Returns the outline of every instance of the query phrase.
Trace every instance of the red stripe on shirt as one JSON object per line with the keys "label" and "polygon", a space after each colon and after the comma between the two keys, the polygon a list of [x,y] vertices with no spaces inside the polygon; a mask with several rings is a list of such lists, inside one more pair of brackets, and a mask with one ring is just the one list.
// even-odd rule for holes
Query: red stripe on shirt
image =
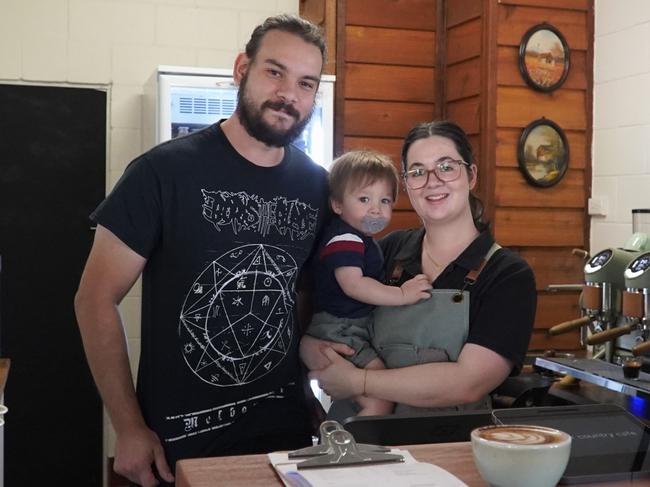
{"label": "red stripe on shirt", "polygon": [[320,259],[327,257],[327,256],[336,252],[355,252],[360,254],[364,254],[364,246],[363,242],[347,241],[338,241],[327,245],[321,250],[320,255]]}

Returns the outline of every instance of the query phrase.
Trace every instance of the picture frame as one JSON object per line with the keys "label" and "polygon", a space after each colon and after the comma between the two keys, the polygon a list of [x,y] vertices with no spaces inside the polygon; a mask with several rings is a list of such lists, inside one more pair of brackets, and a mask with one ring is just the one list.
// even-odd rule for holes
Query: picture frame
{"label": "picture frame", "polygon": [[530,28],[523,36],[519,47],[519,69],[523,78],[530,87],[541,92],[551,92],[559,88],[567,78],[570,66],[570,50],[564,37],[558,29],[549,23],[541,23]]}
{"label": "picture frame", "polygon": [[545,118],[541,118],[530,123],[523,130],[518,143],[517,154],[519,167],[526,180],[531,184],[538,187],[550,187],[556,185],[564,176],[569,166],[569,145],[564,131],[554,122]]}

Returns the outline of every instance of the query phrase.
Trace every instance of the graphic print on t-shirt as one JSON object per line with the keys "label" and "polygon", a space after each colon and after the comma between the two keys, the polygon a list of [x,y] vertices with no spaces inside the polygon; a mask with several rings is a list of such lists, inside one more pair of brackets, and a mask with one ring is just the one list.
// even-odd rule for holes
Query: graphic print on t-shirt
{"label": "graphic print on t-shirt", "polygon": [[185,361],[192,371],[205,382],[217,386],[243,385],[256,379],[273,369],[284,358],[292,339],[293,327],[291,321],[294,304],[292,291],[298,269],[295,261],[288,253],[277,247],[257,244],[238,247],[220,256],[207,267],[193,284],[185,300],[180,319],[180,333]]}
{"label": "graphic print on t-shirt", "polygon": [[[224,253],[208,265],[196,279],[186,294],[180,317],[179,334],[184,360],[195,375],[208,384],[221,387],[245,385],[265,375],[282,361],[290,347],[294,331],[293,317],[295,281],[299,268],[292,254],[276,245],[256,243],[238,246]],[[210,191],[202,189],[203,202],[201,215],[220,232],[228,225],[234,234],[257,233],[247,241],[261,242],[271,231],[277,231],[288,245],[295,241],[315,238],[318,210],[300,201],[277,196],[270,201],[244,192]]]}
{"label": "graphic print on t-shirt", "polygon": [[264,236],[268,235],[272,229],[283,235],[289,235],[292,240],[302,240],[315,235],[318,215],[318,210],[296,199],[290,200],[281,196],[277,196],[268,201],[256,195],[250,195],[245,192],[212,191],[202,190],[204,200],[203,209],[203,216],[214,225],[218,232],[222,226],[232,226],[232,231],[236,234],[246,230],[257,232]]}

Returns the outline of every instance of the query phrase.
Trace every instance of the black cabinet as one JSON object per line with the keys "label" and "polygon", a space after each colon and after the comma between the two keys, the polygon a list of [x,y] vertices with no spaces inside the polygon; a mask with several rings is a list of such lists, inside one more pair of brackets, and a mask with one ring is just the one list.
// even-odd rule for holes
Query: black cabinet
{"label": "black cabinet", "polygon": [[96,89],[0,84],[0,253],[2,260],[0,291],[0,355],[11,359],[12,367],[5,391],[5,402],[9,408],[5,430],[5,486],[28,486],[58,485],[91,487],[102,486],[102,407],[86,363],[73,310],[73,299],[93,237],[88,215],[103,198],[105,190],[107,93]]}

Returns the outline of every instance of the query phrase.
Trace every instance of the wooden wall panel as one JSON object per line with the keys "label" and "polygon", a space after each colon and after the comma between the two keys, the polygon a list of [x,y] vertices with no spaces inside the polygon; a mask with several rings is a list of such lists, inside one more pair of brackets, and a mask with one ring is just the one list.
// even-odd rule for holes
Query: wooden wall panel
{"label": "wooden wall panel", "polygon": [[518,251],[519,255],[526,260],[533,270],[535,276],[537,289],[541,291],[546,290],[548,285],[555,284],[582,284],[584,279],[584,260],[577,256],[573,255],[570,248],[528,248]]}
{"label": "wooden wall panel", "polygon": [[585,11],[589,10],[589,0],[499,0],[499,3],[506,5],[518,5],[533,6],[551,8],[573,10],[581,10]]}
{"label": "wooden wall panel", "polygon": [[[499,0],[496,42],[496,142],[493,165],[495,173],[494,202],[495,208],[494,227],[497,240],[504,245],[517,246],[520,254],[529,262],[535,273],[538,296],[536,327],[529,350],[543,350],[547,349],[574,350],[581,348],[578,331],[556,337],[547,336],[545,329],[560,322],[579,317],[578,292],[552,293],[544,291],[549,284],[580,284],[583,280],[583,260],[571,254],[572,247],[583,248],[588,235],[585,206],[589,191],[590,151],[586,149],[590,141],[591,111],[591,51],[588,20],[593,18],[593,0]],[[563,179],[555,186],[547,188],[535,187],[526,182],[518,167],[517,146],[524,128],[531,122],[542,117],[555,121],[566,133],[569,149],[569,168]],[[532,27],[542,22],[548,22],[560,30],[569,44],[571,64],[568,77],[560,88],[550,93],[542,93],[528,86],[519,71],[518,49],[523,35]]]}
{"label": "wooden wall panel", "polygon": [[385,138],[357,137],[349,136],[344,138],[344,149],[345,151],[357,149],[367,149],[376,150],[386,154],[391,157],[398,166],[401,158],[400,154],[403,140],[402,137],[396,138]]}
{"label": "wooden wall panel", "polygon": [[424,104],[389,102],[377,102],[348,100],[345,104],[345,119],[346,127],[345,132],[346,136],[403,137],[413,125],[419,122],[432,120],[434,115],[434,105]]}
{"label": "wooden wall panel", "polygon": [[567,351],[581,349],[579,331],[577,330],[564,334],[556,336],[547,335],[546,330],[534,330],[529,345],[529,351],[539,351],[554,350],[558,351],[567,350]]}
{"label": "wooden wall panel", "polygon": [[450,65],[461,61],[479,56],[481,52],[481,19],[479,18],[449,29],[447,35],[446,58],[448,64]]}
{"label": "wooden wall panel", "polygon": [[498,41],[499,45],[519,46],[522,38],[528,29],[544,21],[553,25],[561,31],[566,40],[570,50],[586,50],[589,46],[587,31],[587,18],[584,12],[546,8],[525,7],[505,5],[499,9],[499,18]]}
{"label": "wooden wall panel", "polygon": [[565,321],[580,318],[581,312],[579,305],[579,293],[575,292],[559,292],[557,293],[540,293],[538,296],[536,318],[536,328],[543,329],[547,329]]}
{"label": "wooden wall panel", "polygon": [[545,117],[552,120],[565,130],[583,130],[587,128],[586,100],[584,91],[564,90],[559,90],[549,95],[539,92],[534,92],[528,88],[508,87],[498,87],[497,92],[497,126],[502,127],[524,127],[529,123],[538,118]]}
{"label": "wooden wall panel", "polygon": [[[408,130],[417,123],[432,120],[435,114],[436,92],[436,56],[437,0],[338,0],[338,18],[339,48],[337,90],[337,151],[364,148],[378,150],[390,155],[399,171],[401,143]],[[391,224],[387,230],[419,226],[419,219],[412,210],[406,194],[401,191]]]}
{"label": "wooden wall panel", "polygon": [[478,95],[480,94],[481,84],[481,58],[472,58],[472,59],[458,63],[448,67],[445,81],[446,91],[446,100],[451,101]]}
{"label": "wooden wall panel", "polygon": [[494,225],[496,239],[502,246],[578,247],[583,248],[585,240],[584,229],[584,211],[580,209],[575,210],[536,208],[527,209],[497,208],[495,212]]}
{"label": "wooden wall panel", "polygon": [[414,211],[394,211],[392,217],[390,229],[402,229],[417,228],[421,227],[421,220]]}
{"label": "wooden wall panel", "polygon": [[478,17],[480,17],[483,9],[482,0],[454,0],[447,3],[447,17],[446,21],[448,27],[452,27]]}
{"label": "wooden wall panel", "polygon": [[495,204],[500,207],[531,207],[554,208],[583,208],[585,203],[584,172],[580,170],[568,170],[562,180],[554,186],[545,188],[536,187],[529,184],[519,170],[515,168],[496,168]]}
{"label": "wooden wall panel", "polygon": [[447,119],[453,121],[459,125],[469,134],[476,134],[480,133],[480,97],[474,97],[453,102],[447,103]]}
{"label": "wooden wall panel", "polygon": [[350,62],[357,62],[383,64],[421,66],[435,67],[435,33],[431,31],[404,30],[355,26],[347,26],[345,44],[346,59]]}
{"label": "wooden wall panel", "polygon": [[345,95],[346,99],[387,100],[398,101],[429,103],[433,104],[434,100],[433,90],[434,72],[432,68],[364,64],[346,63],[346,72]]}
{"label": "wooden wall panel", "polygon": [[345,2],[346,8],[346,25],[360,25],[380,27],[390,27],[421,30],[435,30],[436,20],[436,0],[352,0]]}
{"label": "wooden wall panel", "polygon": [[[528,86],[525,81],[520,72],[518,62],[518,47],[508,47],[500,46],[498,50],[497,83],[502,86]],[[587,86],[586,57],[586,51],[571,50],[570,55],[570,68],[567,78],[560,88],[565,89],[576,89],[585,90]]]}
{"label": "wooden wall panel", "polygon": [[[497,129],[496,165],[499,167],[518,167],[517,152],[517,145],[523,130],[523,126],[521,129]],[[576,169],[585,169],[587,155],[585,141],[586,137],[584,131],[564,131],[567,137],[569,148],[569,168]]]}

